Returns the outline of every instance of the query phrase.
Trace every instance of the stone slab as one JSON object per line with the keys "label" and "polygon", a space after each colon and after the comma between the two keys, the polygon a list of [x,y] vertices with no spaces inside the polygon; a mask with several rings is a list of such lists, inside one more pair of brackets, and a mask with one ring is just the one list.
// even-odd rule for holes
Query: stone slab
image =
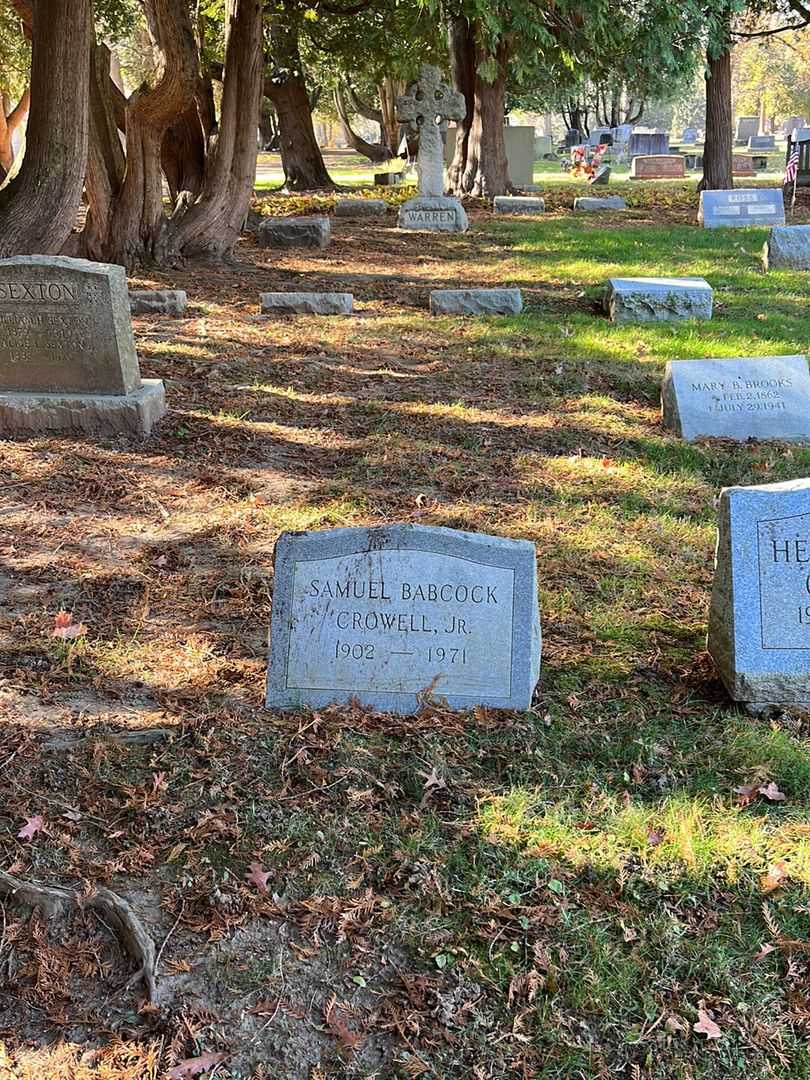
{"label": "stone slab", "polygon": [[126,395],[140,387],[140,376],[131,323],[126,273],[122,267],[59,256],[20,256],[0,261],[0,391]]}
{"label": "stone slab", "polygon": [[680,179],[686,177],[686,166],[684,156],[660,154],[661,155],[639,155],[632,158],[630,174],[630,179]]}
{"label": "stone slab", "polygon": [[776,140],[774,135],[770,134],[768,135],[753,135],[748,138],[747,149],[752,151],[759,150],[776,150]]}
{"label": "stone slab", "polygon": [[541,214],[545,212],[545,202],[543,198],[532,196],[495,196],[493,200],[493,209],[495,214],[522,215],[528,215]]}
{"label": "stone slab", "polygon": [[321,249],[327,247],[331,241],[331,226],[329,217],[321,215],[310,216],[270,217],[263,220],[257,234],[260,245],[278,249],[314,248]]}
{"label": "stone slab", "polygon": [[753,157],[749,155],[733,155],[732,160],[732,175],[735,177],[753,177],[757,174]]}
{"label": "stone slab", "polygon": [[748,703],[756,711],[775,705],[810,705],[810,480],[804,479],[758,486],[726,488],[721,492],[718,510],[718,541],[709,621],[708,648],[732,699]]}
{"label": "stone slab", "polygon": [[810,442],[810,375],[805,355],[672,361],[667,363],[662,389],[662,416],[664,425],[689,442],[704,438],[719,438],[743,441],[750,439]]}
{"label": "stone slab", "polygon": [[129,290],[130,312],[135,315],[154,314],[176,317],[181,317],[186,314],[188,299],[185,290]]}
{"label": "stone slab", "polygon": [[713,292],[707,281],[701,278],[610,278],[604,300],[605,309],[612,321],[617,323],[640,322],[676,321],[687,319],[709,320],[712,316]]}
{"label": "stone slab", "polygon": [[785,214],[782,188],[739,188],[741,189],[702,191],[700,195],[698,221],[704,228],[761,226],[766,225],[783,225],[785,221]]}
{"label": "stone slab", "polygon": [[340,199],[335,203],[334,212],[336,217],[358,218],[385,217],[387,210],[387,203],[382,199],[371,199],[353,198],[351,199]]}
{"label": "stone slab", "polygon": [[498,315],[519,314],[523,307],[520,289],[475,288],[473,289],[456,289],[434,290],[430,292],[430,312],[434,315]]}
{"label": "stone slab", "polygon": [[50,433],[71,433],[107,436],[119,435],[148,436],[157,422],[164,416],[167,410],[164,385],[161,380],[146,379],[138,389],[127,395],[50,393],[0,392],[0,431],[5,435],[24,435]]}
{"label": "stone slab", "polygon": [[619,196],[608,196],[604,197],[579,197],[574,200],[574,210],[584,212],[602,212],[616,210],[622,211],[627,209],[627,203],[625,199]]}
{"label": "stone slab", "polygon": [[301,314],[332,315],[339,314],[351,314],[353,310],[353,294],[329,292],[268,292],[260,294],[261,314],[276,314],[280,315]]}
{"label": "stone slab", "polygon": [[467,215],[461,203],[456,198],[445,196],[419,196],[402,204],[399,209],[398,224],[401,229],[431,231],[462,232],[468,230],[469,224]]}
{"label": "stone slab", "polygon": [[470,709],[477,706],[521,710],[529,709],[540,672],[541,638],[534,545],[530,542],[417,525],[394,525],[377,528],[354,528],[282,534],[276,546],[267,707],[287,709],[314,708],[356,700],[370,708],[402,714],[416,713],[424,703],[442,698],[451,709]]}
{"label": "stone slab", "polygon": [[764,246],[762,255],[764,270],[781,269],[810,270],[810,225],[785,226],[772,227]]}

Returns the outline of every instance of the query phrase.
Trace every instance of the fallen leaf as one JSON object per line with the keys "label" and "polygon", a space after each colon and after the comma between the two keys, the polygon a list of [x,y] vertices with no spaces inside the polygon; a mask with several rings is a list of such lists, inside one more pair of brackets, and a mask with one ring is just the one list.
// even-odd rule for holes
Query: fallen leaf
{"label": "fallen leaf", "polygon": [[760,961],[773,952],[776,951],[776,946],[771,943],[765,943],[754,957],[754,961],[756,962]]}
{"label": "fallen leaf", "polygon": [[199,1056],[183,1060],[168,1073],[171,1080],[185,1080],[196,1076],[211,1069],[227,1057],[226,1053],[218,1052],[206,1052]]}
{"label": "fallen leaf", "polygon": [[703,1010],[698,1010],[698,1021],[693,1026],[693,1031],[697,1033],[705,1034],[708,1040],[722,1038],[722,1032],[719,1026],[709,1017],[708,1013]]}
{"label": "fallen leaf", "polygon": [[674,1014],[669,1016],[665,1022],[665,1029],[671,1033],[682,1032],[688,1030],[687,1024],[677,1015]]}
{"label": "fallen leaf", "polygon": [[749,804],[755,796],[758,790],[758,785],[753,784],[751,785],[741,785],[734,788],[734,793],[739,796],[738,802],[744,806]]}
{"label": "fallen leaf", "polygon": [[785,860],[779,860],[770,867],[767,873],[761,877],[761,886],[763,891],[767,893],[773,892],[781,886],[787,877],[787,872]]}
{"label": "fallen leaf", "polygon": [[60,610],[56,617],[53,630],[51,632],[51,636],[56,638],[68,640],[85,636],[87,632],[86,628],[83,623],[74,624],[72,620],[72,614]]}
{"label": "fallen leaf", "polygon": [[248,1014],[263,1017],[273,1017],[279,1010],[280,1006],[280,1002],[279,998],[273,999],[261,999],[251,1008],[247,1010]]}
{"label": "fallen leaf", "polygon": [[664,841],[664,830],[654,830],[648,827],[647,836],[649,845],[653,847],[659,846]]}
{"label": "fallen leaf", "polygon": [[260,862],[253,861],[250,865],[250,871],[246,876],[246,881],[256,886],[262,892],[267,892],[267,882],[270,875],[270,871],[264,871]]}
{"label": "fallen leaf", "polygon": [[615,464],[615,460],[608,457],[604,457],[601,462],[603,468],[612,468]]}
{"label": "fallen leaf", "polygon": [[759,788],[759,793],[771,801],[784,801],[786,797],[784,793],[780,791],[774,782],[769,782],[768,784]]}
{"label": "fallen leaf", "polygon": [[42,830],[44,826],[44,818],[40,815],[35,815],[27,819],[25,826],[18,832],[17,837],[24,840],[32,840],[38,832]]}

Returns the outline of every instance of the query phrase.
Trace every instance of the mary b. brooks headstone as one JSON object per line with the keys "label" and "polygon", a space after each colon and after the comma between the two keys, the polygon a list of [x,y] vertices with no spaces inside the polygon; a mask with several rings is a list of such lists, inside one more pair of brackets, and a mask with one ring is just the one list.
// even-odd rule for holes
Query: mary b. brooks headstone
{"label": "mary b. brooks headstone", "polygon": [[724,488],[719,500],[717,553],[709,623],[708,648],[730,696],[756,712],[775,706],[810,707],[810,480],[803,479],[758,486]]}
{"label": "mary b. brooks headstone", "polygon": [[141,380],[132,329],[126,274],[123,267],[58,256],[19,256],[0,261],[0,431],[8,433],[71,431],[105,435],[124,433],[146,435],[167,409],[162,380]]}
{"label": "mary b. brooks headstone", "polygon": [[276,546],[267,707],[294,709],[357,701],[370,708],[402,714],[414,713],[424,704],[439,701],[456,710],[481,706],[519,710],[528,709],[540,674],[541,640],[534,545],[529,542],[426,526],[403,524],[372,528],[354,528],[282,534]]}

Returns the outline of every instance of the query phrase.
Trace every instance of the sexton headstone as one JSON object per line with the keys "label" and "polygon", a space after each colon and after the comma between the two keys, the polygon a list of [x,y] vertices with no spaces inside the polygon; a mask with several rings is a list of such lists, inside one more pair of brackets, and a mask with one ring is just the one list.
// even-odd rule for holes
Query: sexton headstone
{"label": "sexton headstone", "polygon": [[776,706],[810,707],[810,480],[801,479],[765,485],[723,489],[719,500],[717,552],[709,620],[708,649],[733,701],[745,702],[754,713]]}
{"label": "sexton headstone", "polygon": [[400,206],[398,222],[400,228],[414,230],[445,231],[465,231],[468,227],[468,218],[459,200],[444,195],[444,137],[449,119],[462,119],[466,114],[466,104],[463,94],[456,92],[442,82],[440,70],[430,65],[422,65],[420,78],[408,93],[397,100],[397,115],[400,122],[408,124],[411,131],[419,136],[419,147],[417,159],[419,195]]}
{"label": "sexton headstone", "polygon": [[123,434],[147,435],[166,410],[164,386],[161,380],[141,380],[132,329],[126,274],[123,267],[58,256],[18,256],[0,261],[0,432],[27,433],[54,431],[83,432],[102,435]]}
{"label": "sexton headstone", "polygon": [[732,190],[705,190],[700,193],[698,221],[704,228],[761,226],[766,225],[783,225],[785,221],[784,199],[781,188],[745,188]]}
{"label": "sexton headstone", "polygon": [[267,706],[288,709],[313,708],[354,700],[378,710],[409,715],[428,702],[440,700],[452,708],[467,709],[477,706],[521,710],[529,709],[540,672],[541,637],[533,543],[416,524],[281,534],[276,547]]}
{"label": "sexton headstone", "polygon": [[662,417],[664,426],[689,442],[704,438],[719,438],[743,441],[750,439],[810,442],[810,375],[805,355],[751,358],[668,361],[662,387]]}

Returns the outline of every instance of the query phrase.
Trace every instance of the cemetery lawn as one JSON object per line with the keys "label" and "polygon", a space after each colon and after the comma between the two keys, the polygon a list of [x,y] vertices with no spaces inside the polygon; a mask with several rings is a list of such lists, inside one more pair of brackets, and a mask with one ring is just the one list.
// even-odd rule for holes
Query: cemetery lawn
{"label": "cemetery lawn", "polygon": [[[380,1078],[809,1078],[810,720],[799,713],[754,720],[727,702],[704,648],[719,488],[809,476],[810,450],[782,445],[683,444],[660,428],[657,392],[666,359],[787,354],[810,350],[806,275],[759,271],[764,231],[698,231],[692,187],[628,188],[633,206],[623,219],[572,215],[573,185],[548,188],[546,217],[503,220],[474,207],[467,235],[409,235],[386,223],[333,221],[334,243],[325,252],[264,252],[245,240],[237,267],[139,275],[137,285],[187,288],[188,319],[134,319],[143,375],[165,378],[171,413],[148,442],[57,438],[0,442],[0,683],[3,870],[19,879],[92,891],[103,886],[128,899],[159,950],[156,1004],[150,1004],[112,925],[85,907],[50,928],[5,897],[0,945],[0,1078],[159,1078],[199,1054],[218,1078]],[[537,707],[525,714],[431,712],[398,720],[350,707],[287,715],[261,709],[274,542],[282,530],[416,522],[531,539],[537,546],[544,646]],[[716,290],[716,318],[708,324],[611,327],[597,308],[602,284],[612,275],[704,275]],[[520,286],[527,308],[518,318],[429,318],[431,287]],[[276,289],[353,291],[354,318],[259,318],[258,292]],[[87,632],[70,640],[52,636],[61,609]]]}

